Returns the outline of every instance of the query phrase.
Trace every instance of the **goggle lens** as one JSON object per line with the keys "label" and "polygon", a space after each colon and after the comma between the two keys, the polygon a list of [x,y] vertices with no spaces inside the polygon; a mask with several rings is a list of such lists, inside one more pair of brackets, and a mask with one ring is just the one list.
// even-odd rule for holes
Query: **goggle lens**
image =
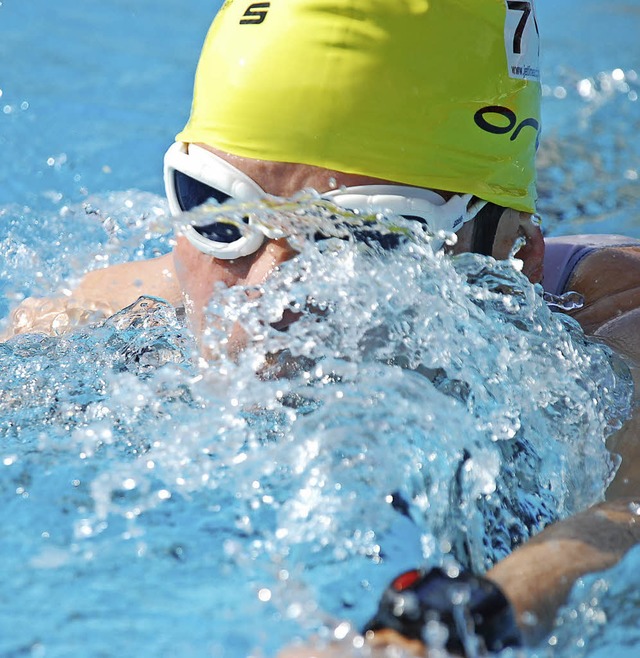
{"label": "goggle lens", "polygon": [[211,198],[215,199],[219,203],[223,203],[232,197],[178,170],[174,170],[174,181],[177,200],[182,210],[186,212],[204,203]]}

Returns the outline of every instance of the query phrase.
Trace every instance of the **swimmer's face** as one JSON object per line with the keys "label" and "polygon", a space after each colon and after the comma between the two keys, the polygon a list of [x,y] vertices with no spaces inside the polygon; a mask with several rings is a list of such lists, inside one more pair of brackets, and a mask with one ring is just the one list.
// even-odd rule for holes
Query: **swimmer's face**
{"label": "swimmer's face", "polygon": [[[199,251],[185,238],[181,236],[177,240],[176,246],[173,253],[174,263],[185,305],[189,324],[200,345],[207,325],[206,310],[220,286],[229,287],[237,285],[248,286],[257,286],[263,283],[276,267],[293,257],[295,253],[285,240],[267,240],[257,252],[249,256],[232,260],[220,260]],[[230,339],[229,350],[234,352],[241,348],[246,339],[239,328]]]}
{"label": "swimmer's face", "polygon": [[[179,237],[173,255],[180,286],[182,291],[190,327],[201,345],[206,323],[206,309],[219,285],[229,287],[235,285],[253,286],[262,284],[277,266],[292,257],[295,253],[284,240],[267,240],[255,254],[230,261],[219,260],[198,251],[183,237]],[[254,180],[266,193],[276,196],[289,197],[305,189],[313,189],[323,192],[342,187],[385,183],[389,181],[362,175],[345,173],[308,165],[274,162],[246,158],[229,154],[204,144],[198,144],[224,159]],[[230,350],[234,351],[240,348],[246,339],[239,329],[231,339]]]}
{"label": "swimmer's face", "polygon": [[[174,261],[184,299],[190,325],[200,344],[206,327],[205,311],[219,285],[228,287],[236,285],[253,286],[262,284],[277,266],[292,257],[294,253],[285,240],[267,240],[255,254],[230,261],[219,260],[200,252],[181,236],[174,251]],[[367,185],[392,182],[361,175],[344,173],[307,165],[262,161],[231,155],[201,144],[252,178],[266,192],[275,196],[291,196],[301,190],[312,188],[322,192],[345,186]],[[505,258],[510,254],[515,240],[522,235],[528,243],[517,255],[524,260],[524,272],[533,282],[541,280],[544,244],[540,228],[532,223],[529,215],[509,210],[501,220],[494,244],[494,256],[499,259]],[[472,250],[471,238],[474,222],[468,222],[458,233],[458,242],[451,252],[458,253]],[[237,335],[231,337],[231,350],[239,349],[245,340],[242,332],[238,331]],[[452,193],[440,192],[445,199],[449,199]]]}

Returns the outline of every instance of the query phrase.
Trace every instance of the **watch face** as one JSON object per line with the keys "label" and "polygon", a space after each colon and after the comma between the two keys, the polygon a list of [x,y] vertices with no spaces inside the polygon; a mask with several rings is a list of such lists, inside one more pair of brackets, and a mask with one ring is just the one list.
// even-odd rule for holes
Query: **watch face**
{"label": "watch face", "polygon": [[435,568],[427,572],[416,570],[407,571],[395,578],[382,596],[378,611],[365,630],[392,629],[409,639],[425,641],[425,627],[430,622],[438,622],[447,628],[448,634],[446,645],[448,651],[465,655],[467,647],[480,641],[486,650],[493,652],[509,647],[522,646],[521,636],[510,603],[496,584],[487,579],[464,572],[451,576],[441,569]]}

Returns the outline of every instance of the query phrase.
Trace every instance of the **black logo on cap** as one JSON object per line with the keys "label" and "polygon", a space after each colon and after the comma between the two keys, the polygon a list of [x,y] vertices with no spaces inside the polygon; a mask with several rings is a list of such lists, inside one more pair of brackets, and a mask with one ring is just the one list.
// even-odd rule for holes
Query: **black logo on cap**
{"label": "black logo on cap", "polygon": [[474,121],[478,127],[487,132],[500,135],[510,134],[510,141],[515,141],[525,127],[530,127],[536,131],[538,140],[540,126],[538,120],[531,117],[518,122],[518,118],[515,113],[511,109],[501,106],[485,106],[477,111],[474,116]]}

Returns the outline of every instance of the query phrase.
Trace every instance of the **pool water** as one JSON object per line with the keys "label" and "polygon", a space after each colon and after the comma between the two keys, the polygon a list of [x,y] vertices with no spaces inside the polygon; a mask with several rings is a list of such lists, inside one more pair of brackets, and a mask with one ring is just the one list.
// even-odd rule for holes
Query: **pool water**
{"label": "pool water", "polygon": [[[513,264],[471,255],[451,260],[432,253],[427,240],[416,238],[385,255],[344,239],[310,242],[249,303],[243,291],[231,290],[211,309],[213,362],[202,363],[180,317],[164,301],[147,298],[108,319],[57,338],[26,334],[0,345],[0,577],[0,656],[269,656],[298,637],[339,637],[366,621],[384,584],[400,570],[418,564],[460,563],[482,572],[547,523],[600,500],[616,465],[603,443],[628,413],[631,390],[627,371],[614,355],[585,340],[577,326],[551,311]],[[166,253],[172,246],[172,227],[161,192],[161,155],[187,117],[197,52],[218,4],[197,0],[184,4],[123,3],[11,3],[0,2],[0,139],[5,157],[0,173],[1,318],[24,296],[57,293],[97,266]],[[640,150],[632,136],[638,129],[637,3],[620,2],[608,7],[571,1],[538,9],[545,39],[545,136],[541,152],[541,206],[550,233],[617,232],[638,236]],[[581,580],[552,635],[530,656],[635,655],[640,640],[633,615],[639,555],[635,550],[613,572]],[[220,336],[237,321],[255,338],[236,362],[218,348]],[[304,197],[296,210],[326,228],[326,208]],[[269,325],[287,307],[303,313],[285,334]]]}

